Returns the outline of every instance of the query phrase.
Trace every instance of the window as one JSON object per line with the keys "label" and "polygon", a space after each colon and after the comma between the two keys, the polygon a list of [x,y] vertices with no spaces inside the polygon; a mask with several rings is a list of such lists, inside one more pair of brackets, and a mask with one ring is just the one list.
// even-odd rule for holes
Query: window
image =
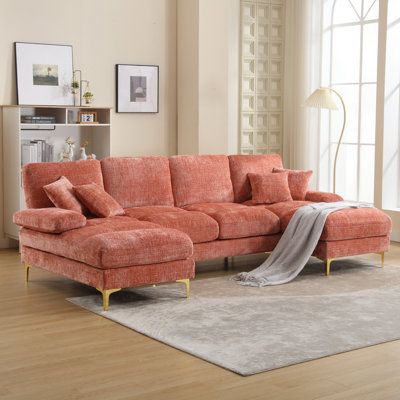
{"label": "window", "polygon": [[[328,86],[334,88],[343,96],[347,111],[347,123],[338,158],[337,167],[336,190],[347,200],[374,202],[375,125],[377,84],[379,0],[324,0],[322,24],[323,28],[321,74],[321,86]],[[343,114],[340,110],[320,112],[320,157],[319,186],[321,190],[332,190],[333,161],[341,130]]]}

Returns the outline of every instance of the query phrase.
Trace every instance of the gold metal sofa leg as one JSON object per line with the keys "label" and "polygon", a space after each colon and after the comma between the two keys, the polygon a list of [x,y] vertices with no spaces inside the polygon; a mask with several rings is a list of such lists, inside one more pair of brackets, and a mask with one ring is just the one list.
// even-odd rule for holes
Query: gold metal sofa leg
{"label": "gold metal sofa leg", "polygon": [[121,290],[121,288],[111,289],[102,289],[96,288],[101,294],[102,292],[103,305],[103,309],[104,311],[108,311],[109,307],[109,298],[112,293],[116,292]]}
{"label": "gold metal sofa leg", "polygon": [[330,274],[330,269],[331,263],[333,260],[334,259],[329,259],[329,258],[324,261],[325,262],[326,270],[326,276],[329,276]]}
{"label": "gold metal sofa leg", "polygon": [[175,281],[178,283],[184,283],[186,287],[186,296],[188,300],[190,297],[190,280],[188,279],[182,279]]}
{"label": "gold metal sofa leg", "polygon": [[32,266],[28,263],[23,264],[25,265],[25,283],[27,284],[29,280],[29,271],[31,267]]}
{"label": "gold metal sofa leg", "polygon": [[385,252],[378,252],[380,253],[376,253],[379,254],[381,257],[381,267],[384,268]]}

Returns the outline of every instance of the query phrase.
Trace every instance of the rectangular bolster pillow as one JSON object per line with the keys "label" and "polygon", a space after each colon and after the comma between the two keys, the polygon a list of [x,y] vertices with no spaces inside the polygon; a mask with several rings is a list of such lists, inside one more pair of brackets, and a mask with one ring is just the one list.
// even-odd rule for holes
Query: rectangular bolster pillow
{"label": "rectangular bolster pillow", "polygon": [[343,199],[341,196],[333,193],[325,192],[312,191],[308,191],[306,194],[305,200],[307,201],[316,202],[333,202],[342,201]]}
{"label": "rectangular bolster pillow", "polygon": [[61,233],[70,230],[82,227],[86,225],[86,217],[82,214],[74,211],[52,207],[50,208],[28,209],[17,211],[13,216],[13,222],[18,225],[30,229],[46,233]]}

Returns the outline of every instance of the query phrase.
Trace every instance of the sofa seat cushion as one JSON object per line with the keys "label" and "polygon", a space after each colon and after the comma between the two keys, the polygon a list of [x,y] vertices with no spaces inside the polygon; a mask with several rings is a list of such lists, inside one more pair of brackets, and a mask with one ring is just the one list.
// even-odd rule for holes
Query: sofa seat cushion
{"label": "sofa seat cushion", "polygon": [[142,207],[137,207],[127,208],[124,210],[126,215],[133,218],[140,219],[144,217],[153,216],[158,214],[174,212],[179,212],[183,211],[181,208],[169,206],[144,206]]}
{"label": "sofa seat cushion", "polygon": [[380,210],[373,208],[360,208],[358,209],[346,209],[340,210],[329,215],[326,221],[324,229],[321,235],[321,240],[326,241],[341,240],[363,238],[381,236],[386,236],[390,234],[392,226],[391,220],[389,216]]}
{"label": "sofa seat cushion", "polygon": [[229,239],[265,235],[276,233],[280,231],[280,224],[279,219],[276,215],[262,207],[249,207],[235,203],[201,203],[199,204],[194,204],[184,207],[187,211],[199,211],[210,216],[218,222],[219,228],[219,239]]}
{"label": "sofa seat cushion", "polygon": [[[327,219],[320,239],[324,241],[341,240],[363,238],[389,235],[391,230],[391,220],[386,214],[379,210],[374,208],[360,208],[358,209],[345,209],[337,211],[329,215]],[[278,203],[271,205],[265,205],[264,207],[276,214],[280,218],[282,231],[285,230],[297,209],[303,206],[312,203],[307,201],[293,201],[291,202]]]}
{"label": "sofa seat cushion", "polygon": [[[289,201],[281,202],[273,204],[265,205],[265,208],[277,215],[281,220],[284,217],[288,214],[292,216],[297,210],[297,209],[306,205],[311,204],[311,202],[307,201],[295,200],[291,200],[293,201]],[[286,227],[288,225],[285,225],[285,229]]]}
{"label": "sofa seat cushion", "polygon": [[150,222],[137,220],[129,217],[112,217],[99,219],[88,220],[85,227],[58,234],[51,234],[39,232],[23,228],[20,233],[20,239],[22,245],[85,263],[98,268],[115,268],[136,265],[142,265],[186,259],[192,256],[193,250],[193,245],[189,237],[184,233],[174,229],[163,228]]}
{"label": "sofa seat cushion", "polygon": [[140,211],[141,207],[136,208],[126,209],[125,210],[126,215],[135,217],[141,220],[155,223],[163,227],[177,229],[187,234],[191,239],[193,243],[201,243],[216,240],[219,235],[219,227],[217,222],[209,216],[203,213],[196,211],[188,211],[178,208],[167,208],[158,207],[154,210],[150,207],[142,207],[147,211],[144,213]]}

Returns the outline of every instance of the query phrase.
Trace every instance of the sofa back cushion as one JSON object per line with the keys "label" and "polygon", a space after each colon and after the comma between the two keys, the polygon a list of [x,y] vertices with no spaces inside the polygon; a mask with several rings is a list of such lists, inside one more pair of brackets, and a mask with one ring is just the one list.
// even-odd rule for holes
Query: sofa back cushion
{"label": "sofa back cushion", "polygon": [[90,183],[95,183],[103,188],[103,179],[99,160],[86,160],[84,161],[62,162],[30,163],[24,166],[22,170],[22,178],[26,204],[28,208],[40,208],[53,207],[54,205],[46,194],[43,188],[44,186],[56,181],[63,175],[74,185],[80,185]]}
{"label": "sofa back cushion", "polygon": [[262,174],[272,173],[273,168],[282,168],[282,161],[280,155],[276,154],[270,154],[266,155],[233,155],[229,156],[229,160],[230,170],[234,193],[234,201],[241,203],[247,200],[251,199],[251,187],[248,175],[249,173]]}
{"label": "sofa back cushion", "polygon": [[233,202],[233,189],[230,177],[229,164],[228,157],[223,155],[189,155],[185,156],[173,156],[169,158],[173,192],[176,206],[180,207],[191,204],[213,202]]}
{"label": "sofa back cushion", "polygon": [[148,157],[112,157],[106,158],[101,161],[105,190],[124,208],[155,205],[164,206],[173,206],[174,202],[171,185],[171,181],[168,158],[159,156],[152,156]]}

